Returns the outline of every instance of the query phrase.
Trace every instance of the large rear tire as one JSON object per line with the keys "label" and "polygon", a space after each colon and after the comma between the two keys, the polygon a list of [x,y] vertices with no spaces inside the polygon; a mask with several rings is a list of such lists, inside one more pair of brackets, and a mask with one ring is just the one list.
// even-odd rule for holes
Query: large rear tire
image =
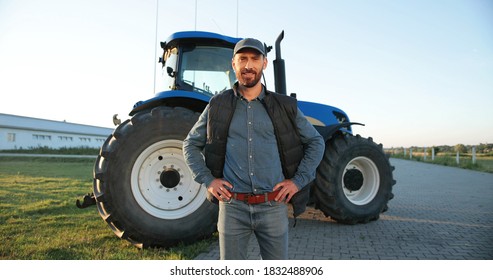
{"label": "large rear tire", "polygon": [[131,242],[138,247],[169,247],[180,242],[189,243],[210,236],[216,229],[218,208],[206,199],[206,190],[194,181],[183,156],[182,149],[183,140],[198,118],[198,114],[183,108],[157,107],[149,111],[139,113],[119,126],[103,145],[94,167],[94,192],[99,213],[116,235]]}
{"label": "large rear tire", "polygon": [[347,224],[366,223],[370,221],[379,219],[380,213],[387,210],[387,202],[393,198],[392,187],[395,183],[392,173],[394,167],[390,165],[388,158],[383,151],[382,146],[374,143],[371,138],[366,139],[359,136],[337,134],[327,143],[323,159],[317,170],[314,190],[317,202],[317,206],[326,216],[330,216],[338,222]]}

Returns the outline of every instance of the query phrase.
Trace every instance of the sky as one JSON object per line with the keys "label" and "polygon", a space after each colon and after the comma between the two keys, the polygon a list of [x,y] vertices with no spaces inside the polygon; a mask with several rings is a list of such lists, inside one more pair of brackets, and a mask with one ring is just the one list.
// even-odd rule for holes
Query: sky
{"label": "sky", "polygon": [[[493,143],[493,0],[394,0],[356,1],[308,0],[304,1],[232,0],[16,0],[0,0],[0,113],[10,114],[113,128],[112,116],[118,113],[120,118],[126,119],[135,102],[153,98],[161,77],[161,69],[157,61],[161,50],[157,46],[174,32],[196,30],[214,32],[234,37],[254,37],[272,46],[281,31],[286,31],[281,51],[286,62],[288,92],[297,93],[298,99],[335,106],[346,112],[351,120],[366,125],[353,127],[355,133],[372,138],[386,148],[415,146],[424,147],[443,145]],[[266,70],[267,87],[273,89],[272,63]]]}

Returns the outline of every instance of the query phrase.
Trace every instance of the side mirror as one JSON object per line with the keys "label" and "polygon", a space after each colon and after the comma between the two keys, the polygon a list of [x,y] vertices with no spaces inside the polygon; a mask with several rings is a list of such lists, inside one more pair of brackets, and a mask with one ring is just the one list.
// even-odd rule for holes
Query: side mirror
{"label": "side mirror", "polygon": [[176,76],[176,72],[173,70],[174,69],[168,66],[166,69],[167,70],[167,74],[171,77],[174,78]]}

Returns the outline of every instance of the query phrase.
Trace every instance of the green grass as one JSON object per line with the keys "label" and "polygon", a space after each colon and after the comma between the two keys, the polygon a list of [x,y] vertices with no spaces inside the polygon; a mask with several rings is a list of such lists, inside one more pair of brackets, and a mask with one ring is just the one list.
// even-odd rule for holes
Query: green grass
{"label": "green grass", "polygon": [[441,165],[473,170],[484,172],[493,173],[493,156],[478,156],[475,163],[472,162],[472,157],[469,155],[460,155],[459,165],[457,164],[455,155],[441,155],[435,156],[435,160],[432,160],[431,156],[427,156],[425,160],[424,156],[422,154],[413,155],[411,159],[409,158],[409,154],[405,156],[402,154],[392,154],[391,157],[405,159],[423,162]]}
{"label": "green grass", "polygon": [[[0,174],[5,175],[23,175],[31,177],[44,177],[67,178],[81,180],[85,180],[88,182],[92,182],[92,171],[95,159],[81,158],[55,158],[27,157],[0,157]],[[87,188],[89,191],[90,187]]]}
{"label": "green grass", "polygon": [[152,259],[156,260],[171,259],[192,259],[202,252],[208,249],[213,240],[204,240],[188,246],[182,245],[167,249],[138,249],[128,242],[117,237],[100,217],[95,206],[84,209],[78,209],[74,202],[84,194],[92,191],[92,169],[94,160],[88,159],[32,158],[20,158],[0,157],[0,235],[2,239],[0,246],[0,259],[9,260],[131,260]]}
{"label": "green grass", "polygon": [[33,154],[47,154],[70,155],[98,155],[99,151],[99,148],[81,147],[72,147],[68,148],[68,147],[57,148],[57,149],[44,146],[42,147],[34,147],[27,149],[2,150],[0,152],[7,153]]}

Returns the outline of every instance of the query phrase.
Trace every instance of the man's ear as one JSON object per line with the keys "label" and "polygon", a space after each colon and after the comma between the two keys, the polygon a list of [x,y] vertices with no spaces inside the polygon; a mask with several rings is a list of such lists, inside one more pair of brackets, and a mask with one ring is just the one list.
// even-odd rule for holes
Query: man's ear
{"label": "man's ear", "polygon": [[263,68],[264,71],[267,67],[268,62],[267,57],[264,57]]}

